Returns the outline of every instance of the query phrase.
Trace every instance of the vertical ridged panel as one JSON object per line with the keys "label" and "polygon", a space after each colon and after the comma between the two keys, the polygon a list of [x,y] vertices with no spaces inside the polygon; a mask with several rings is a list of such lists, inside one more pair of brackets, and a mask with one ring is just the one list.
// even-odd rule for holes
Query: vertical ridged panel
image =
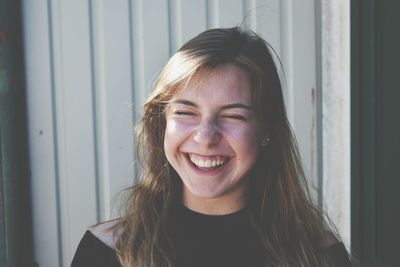
{"label": "vertical ridged panel", "polygon": [[207,17],[206,19],[207,27],[208,29],[218,27],[220,19],[219,17],[220,5],[220,0],[206,0],[205,5],[206,3],[206,13]]}
{"label": "vertical ridged panel", "polygon": [[293,119],[293,105],[290,103],[293,103],[293,65],[293,47],[292,43],[293,39],[292,24],[292,0],[281,0],[281,14],[280,18],[281,24],[281,44],[280,46],[282,65],[283,63],[284,69],[283,92],[284,94],[287,113],[289,120],[292,121]]}
{"label": "vertical ridged panel", "polygon": [[182,42],[182,37],[181,32],[182,34],[181,23],[181,9],[180,4],[181,0],[168,0],[169,32],[169,48],[170,48],[169,52],[171,56],[179,47],[179,46]]}
{"label": "vertical ridged panel", "polygon": [[243,18],[243,26],[245,29],[249,29],[256,30],[257,20],[257,0],[243,0],[244,9]]}
{"label": "vertical ridged panel", "polygon": [[203,0],[170,0],[169,2],[170,18],[169,16],[170,24],[170,35],[172,47],[171,48],[171,52],[173,53],[185,42],[199,33],[207,29],[207,1]]}
{"label": "vertical ridged panel", "polygon": [[174,26],[181,30],[179,35],[181,38],[177,40],[178,48],[184,43],[188,40],[192,38],[201,32],[207,29],[207,4],[205,0],[181,0],[177,13],[180,18],[179,25]]}
{"label": "vertical ridged panel", "polygon": [[[167,0],[143,0],[142,7],[143,16],[141,36],[138,36],[134,31],[135,39],[133,40],[144,43],[142,52],[145,59],[141,66],[144,70],[144,82],[145,80],[144,88],[134,88],[135,91],[138,90],[145,92],[145,98],[152,87],[155,78],[159,73],[162,67],[167,61],[169,57],[169,29],[168,6]],[[143,99],[135,99],[135,101],[141,110]]]}
{"label": "vertical ridged panel", "polygon": [[[306,174],[315,189],[318,185],[318,162],[317,158],[319,157],[317,147],[317,122],[316,114],[318,110],[317,100],[319,91],[316,82],[317,73],[316,64],[316,43],[315,38],[316,34],[315,17],[315,1],[301,0],[291,2],[292,17],[291,36],[292,40],[291,44],[292,56],[291,60],[292,80],[292,87],[290,91],[292,102],[289,103],[293,112],[291,120],[299,145],[300,150],[305,168]],[[313,192],[313,196],[317,199],[318,192]]]}
{"label": "vertical ridged panel", "polygon": [[243,0],[219,0],[217,1],[209,1],[213,3],[214,11],[214,18],[213,27],[228,27],[239,26],[243,23],[244,5]]}
{"label": "vertical ridged panel", "polygon": [[145,60],[144,49],[144,44],[143,37],[144,39],[143,18],[144,14],[143,5],[143,0],[137,0],[131,2],[130,11],[131,45],[132,54],[131,58],[133,65],[133,90],[134,94],[132,100],[134,110],[135,118],[139,116],[141,109],[139,103],[143,103],[144,99],[146,98],[146,94],[145,69],[144,64]]}
{"label": "vertical ridged panel", "polygon": [[61,199],[64,194],[60,191],[61,177],[60,173],[62,168],[60,161],[61,155],[59,154],[61,145],[59,123],[60,123],[59,114],[57,114],[57,95],[56,88],[59,87],[60,79],[59,68],[60,70],[59,61],[60,63],[58,46],[60,45],[59,29],[60,25],[59,20],[59,2],[48,0],[49,33],[50,43],[50,47],[51,81],[51,85],[50,85],[52,101],[51,106],[52,110],[51,110],[53,125],[52,131],[54,136],[54,148],[55,170],[55,183],[56,201],[57,205],[56,209],[57,219],[57,230],[58,242],[57,247],[59,254],[57,266],[63,266],[63,261],[65,257],[63,249],[69,240],[65,240],[62,231],[62,214],[68,211],[68,209],[62,206]]}
{"label": "vertical ridged panel", "polygon": [[260,33],[262,37],[266,39],[271,46],[272,46],[279,56],[281,56],[280,50],[281,42],[281,22],[280,24],[281,11],[280,0],[256,0],[256,11],[257,9],[256,18],[256,25],[254,29],[259,33]]}
{"label": "vertical ridged panel", "polygon": [[99,222],[102,218],[102,215],[107,211],[109,206],[104,204],[104,199],[109,199],[107,187],[107,174],[109,173],[108,152],[107,112],[106,97],[105,71],[103,51],[104,49],[104,37],[101,28],[103,21],[103,3],[100,1],[89,0],[89,15],[90,35],[91,57],[91,73],[92,85],[93,107],[95,150],[95,164],[96,186],[97,219]]}
{"label": "vertical ridged panel", "polygon": [[95,147],[94,132],[93,98],[91,66],[89,6],[87,1],[72,0],[68,1],[53,1],[54,5],[52,12],[54,27],[53,35],[54,49],[54,76],[55,82],[53,87],[57,134],[57,151],[59,171],[58,176],[59,181],[60,223],[63,243],[62,250],[62,256],[63,266],[67,266],[70,262],[76,242],[81,238],[83,227],[95,221],[97,216],[96,191]]}
{"label": "vertical ridged panel", "polygon": [[116,193],[122,189],[122,187],[133,183],[134,170],[133,161],[133,132],[132,77],[130,31],[129,1],[112,2],[108,1],[92,1],[93,24],[93,39],[92,43],[93,57],[93,67],[95,106],[96,135],[98,184],[99,221],[109,220],[114,207],[112,203]]}
{"label": "vertical ridged panel", "polygon": [[51,33],[52,23],[50,13],[49,0],[37,0],[34,5],[30,0],[23,0],[23,13],[25,30],[24,35],[24,47],[27,52],[25,57],[27,101],[28,127],[29,132],[31,180],[33,223],[33,233],[35,253],[35,260],[41,266],[60,266],[60,241],[57,212],[56,169],[55,146],[55,140],[53,128],[52,95],[51,90],[52,86]]}

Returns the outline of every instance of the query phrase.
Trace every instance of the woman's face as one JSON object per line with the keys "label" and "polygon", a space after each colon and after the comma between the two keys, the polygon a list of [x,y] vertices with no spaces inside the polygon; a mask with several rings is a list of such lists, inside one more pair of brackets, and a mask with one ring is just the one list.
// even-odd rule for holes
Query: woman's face
{"label": "woman's face", "polygon": [[166,125],[164,147],[167,159],[183,181],[183,202],[187,207],[201,212],[222,213],[232,212],[244,206],[248,180],[247,176],[256,161],[260,145],[260,135],[252,102],[251,89],[251,84],[247,73],[232,65],[226,65],[210,72],[202,81],[200,85],[195,77],[185,89],[176,94],[166,109]]}

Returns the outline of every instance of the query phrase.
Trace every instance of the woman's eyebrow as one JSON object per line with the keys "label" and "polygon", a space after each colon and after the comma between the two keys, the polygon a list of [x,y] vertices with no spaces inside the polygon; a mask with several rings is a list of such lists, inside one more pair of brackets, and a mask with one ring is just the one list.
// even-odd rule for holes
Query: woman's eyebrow
{"label": "woman's eyebrow", "polygon": [[198,107],[197,104],[196,104],[193,102],[188,100],[182,99],[176,99],[172,101],[172,103],[179,104],[187,105],[189,106]]}
{"label": "woman's eyebrow", "polygon": [[[223,105],[221,108],[221,110],[239,108],[244,108],[242,109],[252,110],[252,107],[248,105],[241,103],[230,103],[232,104]],[[174,103],[181,104],[196,107],[198,107],[199,106],[195,103],[191,101],[183,99],[176,99],[171,102]]]}
{"label": "woman's eyebrow", "polygon": [[229,104],[222,106],[221,110],[222,109],[228,109],[241,108],[249,110],[252,110],[252,107],[242,103],[231,103],[233,104]]}

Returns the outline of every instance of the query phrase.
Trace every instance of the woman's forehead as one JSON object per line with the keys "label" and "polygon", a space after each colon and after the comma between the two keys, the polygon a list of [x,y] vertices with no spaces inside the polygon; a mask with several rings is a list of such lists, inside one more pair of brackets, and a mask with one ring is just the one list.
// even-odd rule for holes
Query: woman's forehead
{"label": "woman's forehead", "polygon": [[214,97],[223,97],[227,99],[241,98],[242,99],[247,98],[251,99],[251,82],[247,72],[236,66],[230,64],[211,69],[201,70],[195,74],[180,88],[174,93],[173,99],[184,97],[197,97],[202,95],[206,97],[210,97],[210,101]]}

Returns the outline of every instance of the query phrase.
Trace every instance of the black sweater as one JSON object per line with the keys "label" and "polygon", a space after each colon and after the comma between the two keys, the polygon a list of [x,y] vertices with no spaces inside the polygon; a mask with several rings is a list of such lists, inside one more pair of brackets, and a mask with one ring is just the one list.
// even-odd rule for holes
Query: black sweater
{"label": "black sweater", "polygon": [[[171,238],[176,252],[175,267],[259,267],[263,266],[263,256],[262,245],[257,234],[251,226],[245,209],[232,214],[219,216],[213,216],[197,213],[183,207],[179,207],[171,219]],[[119,267],[114,250],[106,245],[96,237],[88,230],[83,237],[79,245],[73,260],[71,267]],[[345,249],[342,243],[337,243],[324,249],[337,267],[346,267],[351,265]]]}

